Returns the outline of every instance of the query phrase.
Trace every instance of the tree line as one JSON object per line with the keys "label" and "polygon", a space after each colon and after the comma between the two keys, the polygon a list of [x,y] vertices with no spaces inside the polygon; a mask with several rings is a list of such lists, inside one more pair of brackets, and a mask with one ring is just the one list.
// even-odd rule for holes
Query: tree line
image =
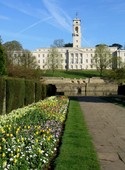
{"label": "tree line", "polygon": [[[3,75],[7,75],[16,77],[33,78],[40,78],[41,74],[41,72],[38,65],[36,61],[36,58],[32,56],[32,53],[28,50],[23,49],[22,45],[18,42],[14,40],[14,41],[4,43],[3,45],[2,40],[1,38],[0,40],[0,76]],[[122,45],[116,43],[109,46],[105,44],[100,44],[96,45],[95,51],[95,55],[92,58],[92,66],[94,66],[99,72],[101,77],[105,71],[105,70],[109,69],[109,71],[107,77],[108,77],[119,82],[124,82],[125,68],[125,66],[120,57],[121,56],[112,56],[109,47],[117,47],[117,49],[121,49]],[[54,40],[54,41],[50,48],[46,63],[44,64],[53,72],[53,74],[56,69],[62,69],[62,65],[63,59],[61,55],[58,51],[59,46],[60,47],[72,47],[72,43],[64,44],[64,40],[60,39],[58,40]]]}
{"label": "tree line", "polygon": [[17,41],[14,40],[9,42],[3,43],[2,44],[2,40],[0,37],[0,76],[5,75],[7,75],[13,77],[33,78],[39,78],[40,76],[40,70],[37,63],[36,59],[29,50],[23,48],[21,44]]}

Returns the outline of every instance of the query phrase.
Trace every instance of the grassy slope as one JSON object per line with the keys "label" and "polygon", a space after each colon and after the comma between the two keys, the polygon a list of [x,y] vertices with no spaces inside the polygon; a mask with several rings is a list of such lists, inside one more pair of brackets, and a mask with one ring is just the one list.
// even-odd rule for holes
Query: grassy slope
{"label": "grassy slope", "polygon": [[83,117],[83,115],[80,109],[80,106],[77,100],[71,100],[70,102],[68,118],[67,119],[64,134],[62,139],[62,143],[59,156],[57,158],[55,161],[55,170],[99,170],[99,165],[95,151],[93,145],[91,141],[91,137],[89,136],[85,121]]}
{"label": "grassy slope", "polygon": [[53,75],[52,71],[47,70],[46,72],[41,75],[44,76],[53,77],[57,77],[72,78],[89,78],[87,77],[91,78],[89,77],[95,77],[99,76],[99,72],[98,72],[95,70],[74,70],[70,71],[58,70],[54,72],[54,73]]}

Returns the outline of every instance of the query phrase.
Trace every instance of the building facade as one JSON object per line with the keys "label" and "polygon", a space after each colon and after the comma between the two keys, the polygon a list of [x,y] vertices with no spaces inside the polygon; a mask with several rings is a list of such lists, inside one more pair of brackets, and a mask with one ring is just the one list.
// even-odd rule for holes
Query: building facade
{"label": "building facade", "polygon": [[[65,47],[57,48],[58,51],[61,57],[62,69],[64,70],[68,69],[71,70],[76,69],[74,70],[85,69],[96,69],[93,64],[92,61],[92,59],[95,53],[95,47],[84,48],[81,46],[82,40],[81,25],[81,21],[79,18],[75,18],[73,21],[73,31],[72,35],[73,39],[73,47]],[[40,68],[40,69],[44,70],[48,69],[48,66],[46,65],[48,56],[50,51],[50,48],[40,48],[33,51],[32,52],[33,56],[35,56],[35,57]],[[125,50],[118,50],[117,47],[109,47],[112,56],[120,57],[121,59],[121,61],[125,62]]]}

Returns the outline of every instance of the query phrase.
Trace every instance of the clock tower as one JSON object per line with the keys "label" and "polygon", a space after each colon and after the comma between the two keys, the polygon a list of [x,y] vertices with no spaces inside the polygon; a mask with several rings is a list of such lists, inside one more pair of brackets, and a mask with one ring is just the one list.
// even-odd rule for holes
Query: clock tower
{"label": "clock tower", "polygon": [[79,18],[75,18],[73,21],[73,35],[72,33],[73,39],[73,47],[80,48],[81,46],[81,20]]}

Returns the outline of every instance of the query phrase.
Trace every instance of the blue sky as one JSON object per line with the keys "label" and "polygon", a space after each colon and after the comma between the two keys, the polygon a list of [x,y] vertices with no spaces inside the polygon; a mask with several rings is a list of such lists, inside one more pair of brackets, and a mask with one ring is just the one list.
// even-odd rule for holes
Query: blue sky
{"label": "blue sky", "polygon": [[76,16],[76,11],[81,20],[82,32],[82,47],[93,47],[100,43],[104,43],[110,45],[114,43],[118,43],[125,46],[125,1],[123,0],[78,0],[0,0],[0,34],[2,38],[3,42],[11,41],[14,40],[18,41],[22,44],[24,49],[34,50],[38,48],[45,47],[50,47],[53,43],[54,40],[59,39],[63,39],[65,43],[72,43],[72,21]]}

